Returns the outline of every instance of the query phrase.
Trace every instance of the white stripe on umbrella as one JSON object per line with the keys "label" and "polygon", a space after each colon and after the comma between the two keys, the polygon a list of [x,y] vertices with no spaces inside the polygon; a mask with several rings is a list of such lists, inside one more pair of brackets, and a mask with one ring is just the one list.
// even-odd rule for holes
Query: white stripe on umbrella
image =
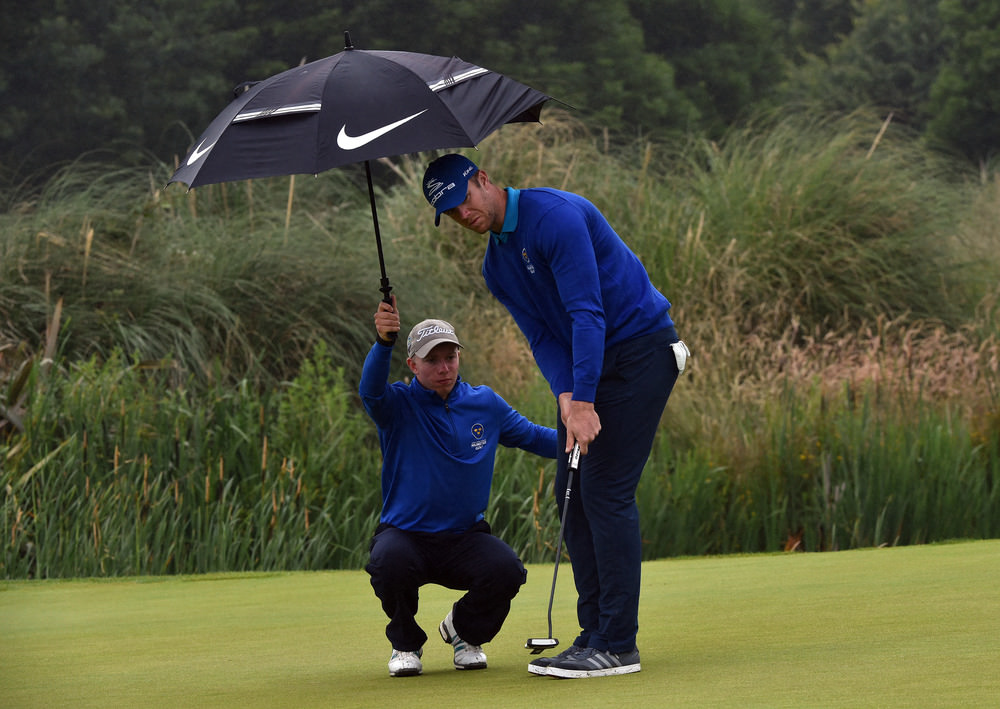
{"label": "white stripe on umbrella", "polygon": [[320,102],[312,102],[301,104],[294,104],[285,106],[273,107],[251,111],[245,111],[238,114],[233,118],[232,123],[243,122],[278,115],[282,115],[311,112],[319,112],[322,107]]}
{"label": "white stripe on umbrella", "polygon": [[489,70],[481,67],[476,67],[460,74],[450,76],[432,83],[428,83],[428,88],[433,91],[436,92],[454,85],[461,82],[481,75],[489,72]]}

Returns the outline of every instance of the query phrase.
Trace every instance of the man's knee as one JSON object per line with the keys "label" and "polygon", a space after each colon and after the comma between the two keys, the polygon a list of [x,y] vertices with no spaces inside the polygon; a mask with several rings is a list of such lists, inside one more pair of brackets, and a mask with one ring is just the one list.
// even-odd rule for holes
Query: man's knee
{"label": "man's knee", "polygon": [[371,577],[373,586],[384,584],[394,585],[406,581],[411,581],[419,574],[414,562],[415,554],[413,549],[404,535],[394,530],[388,530],[376,536],[371,545],[369,560],[365,568]]}
{"label": "man's knee", "polygon": [[520,560],[515,554],[503,562],[496,565],[491,583],[498,592],[510,598],[514,597],[526,580],[527,571]]}

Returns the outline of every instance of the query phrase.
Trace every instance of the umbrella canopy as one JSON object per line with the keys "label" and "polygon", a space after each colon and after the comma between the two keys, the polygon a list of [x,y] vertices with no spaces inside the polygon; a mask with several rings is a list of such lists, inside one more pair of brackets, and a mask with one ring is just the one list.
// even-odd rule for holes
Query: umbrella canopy
{"label": "umbrella canopy", "polygon": [[349,34],[345,32],[345,51],[286,71],[251,85],[211,122],[169,181],[187,184],[191,188],[206,184],[282,175],[313,174],[352,163],[365,162],[385,297],[389,298],[369,163],[372,159],[442,148],[473,147],[505,123],[539,121],[541,107],[551,97],[504,76],[457,58],[398,51],[359,50],[352,47]]}
{"label": "umbrella canopy", "polygon": [[456,58],[397,51],[372,51],[347,48],[341,53],[294,68],[253,85],[220,113],[203,133],[170,180],[194,187],[205,184],[290,174],[315,174],[334,167],[390,156],[441,148],[472,147],[505,123],[538,121],[542,105],[549,97],[510,78]]}

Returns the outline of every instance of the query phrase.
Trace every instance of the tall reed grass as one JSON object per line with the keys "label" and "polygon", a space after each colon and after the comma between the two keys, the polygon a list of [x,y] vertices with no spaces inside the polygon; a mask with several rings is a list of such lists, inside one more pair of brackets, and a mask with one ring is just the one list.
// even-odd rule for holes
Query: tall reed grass
{"label": "tall reed grass", "polygon": [[[823,550],[1000,535],[1000,345],[998,339],[1000,209],[995,175],[967,175],[889,125],[858,115],[835,120],[781,115],[734,132],[723,142],[661,146],[638,142],[630,154],[610,156],[599,139],[556,112],[540,127],[507,127],[487,140],[474,158],[499,182],[523,186],[542,184],[580,191],[604,210],[674,305],[673,316],[695,355],[671,398],[638,495],[646,557],[790,549]],[[162,187],[169,170],[149,174],[65,171],[36,196],[5,196],[0,230],[0,575],[8,578],[177,573],[251,569],[358,568],[379,513],[379,457],[376,436],[355,395],[363,355],[371,343],[379,274],[363,177],[349,168],[310,178],[265,180],[186,191]],[[495,387],[510,403],[537,422],[554,423],[554,403],[513,320],[486,293],[479,272],[483,239],[447,223],[436,229],[418,184],[427,155],[379,162],[376,178],[386,264],[405,327],[425,317],[447,317],[464,333],[463,377]],[[518,451],[500,450],[488,519],[527,561],[551,561],[558,523],[553,501],[553,464]],[[409,376],[397,353],[393,376]]]}
{"label": "tall reed grass", "polygon": [[[91,359],[64,370],[34,371],[26,385],[32,392],[15,445],[4,447],[1,568],[5,577],[55,577],[208,572],[212,570],[358,568],[366,558],[368,538],[376,525],[381,504],[378,444],[373,425],[357,404],[353,388],[322,346],[293,381],[261,396],[249,384],[193,389],[188,381],[178,384],[169,368],[127,361],[116,352],[103,364]],[[551,481],[553,464],[511,451],[498,475],[491,508],[498,530],[530,558],[543,552],[542,532],[554,521],[554,511],[532,486]]]}

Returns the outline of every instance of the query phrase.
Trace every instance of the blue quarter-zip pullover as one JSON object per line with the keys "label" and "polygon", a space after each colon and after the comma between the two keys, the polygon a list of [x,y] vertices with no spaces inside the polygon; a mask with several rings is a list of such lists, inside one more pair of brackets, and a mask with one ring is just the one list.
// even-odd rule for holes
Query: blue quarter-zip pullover
{"label": "blue quarter-zip pullover", "polygon": [[393,347],[376,342],[366,356],[359,391],[364,407],[377,426],[383,459],[381,522],[406,530],[421,532],[464,532],[484,517],[489,498],[497,446],[518,447],[546,458],[555,458],[557,454],[556,430],[532,423],[487,386],[470,386],[460,378],[446,399],[423,387],[415,377],[408,386],[403,382],[387,383]]}
{"label": "blue quarter-zip pullover", "polygon": [[509,311],[527,339],[539,367],[555,395],[571,391],[575,400],[594,402],[605,350],[616,344],[671,327],[670,302],[651,284],[643,265],[592,203],[580,195],[549,188],[507,189],[507,204],[502,232],[491,236],[481,269],[488,289]]}

